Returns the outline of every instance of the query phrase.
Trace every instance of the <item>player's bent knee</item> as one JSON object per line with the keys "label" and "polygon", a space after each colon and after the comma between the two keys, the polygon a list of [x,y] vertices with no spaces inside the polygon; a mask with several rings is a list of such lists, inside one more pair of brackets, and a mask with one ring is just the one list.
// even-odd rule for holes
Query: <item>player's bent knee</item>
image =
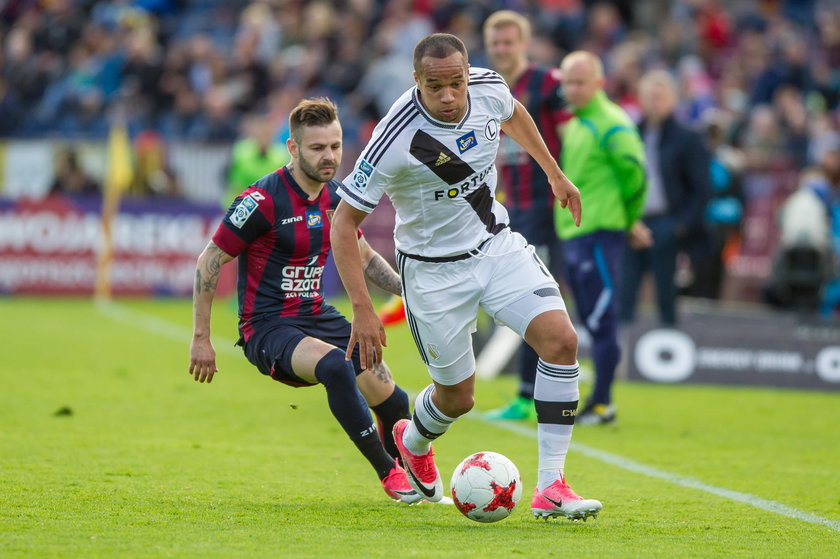
{"label": "player's bent knee", "polygon": [[439,408],[441,412],[450,417],[459,417],[471,411],[474,406],[474,395],[472,390],[450,387],[444,388],[438,387],[436,390],[436,400],[440,400],[436,404]]}
{"label": "player's bent knee", "polygon": [[337,348],[325,354],[317,364],[315,368],[315,377],[327,390],[336,389],[347,389],[351,390],[355,389],[356,383],[356,377],[355,372],[350,363],[345,360],[345,352]]}
{"label": "player's bent knee", "polygon": [[576,332],[573,327],[569,327],[556,330],[548,334],[540,335],[534,342],[534,348],[542,360],[552,363],[564,364],[573,362],[576,358],[578,346],[578,337]]}
{"label": "player's bent knee", "polygon": [[471,411],[474,406],[474,398],[471,394],[464,396],[458,396],[445,400],[440,407],[442,412],[448,416],[454,418],[459,417]]}
{"label": "player's bent knee", "polygon": [[473,409],[475,402],[473,394],[467,394],[459,397],[457,401],[455,402],[456,408],[454,417],[458,417],[467,413]]}
{"label": "player's bent knee", "polygon": [[578,337],[576,331],[572,328],[566,328],[554,339],[555,347],[552,349],[563,356],[576,356],[578,347]]}

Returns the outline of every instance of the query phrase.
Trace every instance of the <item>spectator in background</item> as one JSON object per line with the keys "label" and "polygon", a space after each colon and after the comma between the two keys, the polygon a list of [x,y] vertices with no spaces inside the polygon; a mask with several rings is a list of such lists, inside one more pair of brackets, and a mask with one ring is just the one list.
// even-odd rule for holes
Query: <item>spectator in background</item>
{"label": "spectator in background", "polygon": [[84,23],[84,14],[69,0],[57,0],[52,2],[46,2],[41,6],[43,10],[38,27],[35,33],[36,48],[40,50],[49,51],[59,54],[66,54],[81,36]]}
{"label": "spectator in background", "polygon": [[[563,101],[558,70],[529,63],[527,54],[531,32],[530,22],[520,14],[507,10],[493,13],[484,23],[484,44],[493,68],[501,74],[511,89],[513,96],[523,104],[535,122],[553,157],[559,159],[561,127],[571,116]],[[533,158],[517,143],[506,134],[502,134],[498,160],[500,176],[504,191],[503,201],[508,211],[511,229],[521,233],[533,245],[541,259],[551,268],[551,260],[559,245],[553,225],[553,198],[547,177]],[[502,408],[490,412],[489,417],[495,419],[524,419],[536,417],[533,400],[538,354],[524,341],[520,346],[518,361],[520,383],[517,397]]]}
{"label": "spectator in background", "polygon": [[224,60],[216,48],[210,36],[203,34],[198,34],[190,40],[188,48],[189,58],[186,75],[191,88],[200,94],[204,94],[217,84],[222,75],[224,68]]}
{"label": "spectator in background", "polygon": [[21,103],[16,93],[8,87],[5,79],[0,75],[0,136],[6,136],[15,130],[20,119],[21,115]]}
{"label": "spectator in background", "polygon": [[[655,282],[660,321],[667,326],[677,324],[676,303],[677,292],[675,280],[677,257],[680,248],[689,243],[708,242],[703,233],[703,220],[709,184],[709,158],[701,136],[678,122],[673,115],[678,100],[677,87],[672,77],[664,70],[655,70],[643,76],[640,85],[640,100],[644,118],[639,127],[644,144],[648,189],[643,208],[643,219],[634,225],[629,250],[625,252],[620,310],[621,322],[631,322],[634,318],[639,288],[645,273],[652,271]],[[653,244],[634,242],[638,238],[651,239]]]}
{"label": "spectator in background", "polygon": [[587,33],[580,46],[585,50],[593,52],[600,57],[604,56],[616,45],[622,41],[626,31],[619,11],[614,3],[605,1],[589,2],[590,6],[587,11]]}
{"label": "spectator in background", "polygon": [[837,318],[837,314],[840,309],[840,134],[830,131],[825,133],[815,141],[815,156],[819,166],[810,184],[823,204],[828,220],[829,237],[831,245],[827,259],[827,268],[828,280],[823,289],[820,305],[820,314],[826,318]]}
{"label": "spectator in background", "polygon": [[709,236],[709,245],[706,250],[687,251],[691,263],[692,279],[684,292],[686,296],[714,299],[720,298],[726,265],[738,249],[743,215],[743,194],[741,186],[745,163],[743,153],[738,149],[726,143],[727,119],[723,112],[716,110],[706,112],[704,119],[704,127],[706,146],[710,154],[710,198],[705,213],[706,230]]}
{"label": "spectator in background", "polygon": [[206,142],[213,142],[220,143],[233,141],[237,137],[240,117],[239,113],[235,108],[229,92],[223,86],[214,86],[205,92],[203,100],[203,116],[197,123],[197,137]]}
{"label": "spectator in background", "polygon": [[188,87],[184,87],[175,93],[174,102],[172,109],[163,114],[159,120],[158,129],[167,140],[198,140],[200,132],[199,127],[202,117],[200,98],[197,93]]}
{"label": "spectator in background", "polygon": [[830,194],[830,185],[819,170],[809,169],[801,175],[799,187],[785,202],[779,211],[780,240],[773,261],[773,269],[763,294],[766,302],[777,307],[793,309],[808,313],[816,311],[820,305],[821,291],[833,274],[833,264],[831,226],[828,208],[821,195]]}
{"label": "spectator in background", "polygon": [[75,43],[69,54],[69,66],[62,78],[51,83],[45,92],[34,116],[44,126],[54,125],[64,132],[72,134],[83,132],[85,121],[98,118],[103,122],[103,94],[96,81],[97,67],[94,54],[87,44]]}
{"label": "spectator in background", "polygon": [[232,60],[229,65],[230,69],[227,86],[234,94],[236,108],[242,112],[246,112],[259,105],[261,99],[270,88],[268,69],[259,57],[260,42],[258,33],[244,35],[240,35],[237,39]]}
{"label": "spectator in background", "polygon": [[650,240],[640,237],[636,223],[641,216],[646,190],[644,163],[645,152],[636,127],[620,107],[608,99],[603,89],[605,81],[601,60],[591,52],[577,51],[566,56],[561,65],[563,94],[574,116],[563,130],[562,167],[569,178],[580,189],[585,215],[579,228],[555,205],[555,225],[562,244],[563,275],[572,292],[577,312],[592,339],[595,385],[585,405],[578,414],[576,423],[584,425],[611,423],[616,417],[611,398],[611,389],[620,356],[618,337],[618,300],[617,286],[621,285],[621,269],[629,231],[631,244],[638,246]]}
{"label": "spectator in background", "polygon": [[686,55],[678,63],[679,86],[678,91],[682,94],[683,100],[682,115],[686,123],[691,124],[699,122],[703,113],[713,107],[715,102],[712,89],[712,80],[704,65],[703,61],[696,55]]}
{"label": "spectator in background", "polygon": [[73,148],[67,147],[57,151],[53,181],[49,191],[50,195],[60,194],[71,195],[99,195],[102,186],[84,170],[79,163],[77,153]]}
{"label": "spectator in background", "polygon": [[786,139],[779,123],[778,118],[771,106],[761,105],[754,108],[750,113],[749,120],[742,136],[743,147],[749,167],[755,169],[769,169],[789,166],[791,158],[785,150]]}
{"label": "spectator in background", "polygon": [[398,50],[395,45],[400,39],[394,28],[384,27],[379,30],[371,41],[374,56],[354,93],[357,109],[366,110],[378,119],[385,115],[394,99],[399,97],[402,93],[412,85],[411,76],[406,74],[404,68],[411,58]]}
{"label": "spectator in background", "polygon": [[276,52],[281,38],[280,28],[277,20],[268,4],[264,2],[258,1],[250,4],[242,10],[239,27],[237,31],[238,39],[243,36],[248,37],[252,36],[256,37],[256,56],[259,61],[265,64],[269,63]]}
{"label": "spectator in background", "polygon": [[135,169],[129,189],[129,194],[136,196],[147,196],[165,198],[178,198],[182,196],[181,188],[176,174],[169,164],[163,138],[158,132],[148,130],[139,134],[134,142],[135,164]]}
{"label": "spectator in background", "polygon": [[808,52],[804,37],[800,37],[790,27],[785,26],[780,34],[778,48],[779,56],[766,62],[766,68],[757,76],[752,93],[753,104],[763,104],[772,102],[777,89],[781,86],[787,85],[801,91],[809,88],[812,82],[808,62]]}
{"label": "spectator in background", "polygon": [[641,112],[638,99],[638,83],[643,73],[642,62],[642,47],[638,44],[629,41],[616,46],[613,50],[610,59],[611,72],[604,87],[610,98],[623,109],[634,122],[638,122],[641,118]]}
{"label": "spectator in background", "polygon": [[807,163],[808,137],[808,116],[801,90],[791,85],[782,85],[775,92],[773,100],[773,108],[778,116],[780,128],[782,132],[784,144],[783,149],[790,159],[792,164],[797,168],[803,168]]}
{"label": "spectator in background", "polygon": [[238,196],[244,186],[251,185],[262,177],[286,165],[291,159],[285,146],[274,141],[276,136],[275,126],[270,120],[260,115],[249,115],[243,125],[245,136],[234,144],[232,151],[229,171],[227,175],[227,189],[222,201],[222,206],[226,208],[230,206],[231,201]]}
{"label": "spectator in background", "polygon": [[11,86],[10,94],[20,99],[23,109],[27,110],[37,105],[37,101],[41,98],[51,79],[48,67],[50,60],[53,66],[57,61],[55,57],[42,57],[43,62],[38,63],[33,47],[32,34],[26,27],[13,27],[6,36],[4,63],[1,71],[6,80],[7,84]]}
{"label": "spectator in background", "polygon": [[[173,120],[173,116],[183,114],[187,112],[191,115],[195,114],[197,119],[200,115],[200,99],[198,95],[191,87],[186,77],[187,68],[189,61],[189,52],[186,45],[182,43],[175,43],[170,46],[163,55],[164,57],[160,79],[158,80],[155,105],[161,108],[160,122],[159,126],[164,127],[169,125],[172,130],[180,132],[179,127],[174,127],[168,121]],[[185,100],[181,98],[186,91],[194,98],[188,103],[191,107],[189,111],[184,111],[180,105]],[[176,121],[182,121],[182,118],[175,118]],[[194,104],[195,109],[191,109]]]}
{"label": "spectator in background", "polygon": [[163,59],[153,31],[147,27],[140,27],[129,34],[126,40],[126,59],[122,69],[122,89],[121,94],[125,100],[124,106],[128,108],[133,114],[133,118],[141,119],[145,122],[154,122],[163,108],[158,90],[163,69]]}

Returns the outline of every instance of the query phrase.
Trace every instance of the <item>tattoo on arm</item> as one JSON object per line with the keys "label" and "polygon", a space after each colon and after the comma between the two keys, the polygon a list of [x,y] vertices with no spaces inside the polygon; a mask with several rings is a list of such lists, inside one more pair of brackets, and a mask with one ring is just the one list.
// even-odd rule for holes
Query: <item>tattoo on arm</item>
{"label": "tattoo on arm", "polygon": [[196,294],[200,294],[203,291],[215,291],[218,283],[221,266],[221,258],[224,253],[221,249],[211,243],[205,250],[206,256],[201,259],[202,260],[196,271],[195,290]]}
{"label": "tattoo on arm", "polygon": [[365,269],[365,274],[370,281],[379,287],[387,291],[396,295],[401,295],[402,291],[400,277],[381,255],[375,254]]}
{"label": "tattoo on arm", "polygon": [[384,384],[388,384],[393,382],[390,372],[386,365],[383,363],[374,364],[373,373],[379,381]]}

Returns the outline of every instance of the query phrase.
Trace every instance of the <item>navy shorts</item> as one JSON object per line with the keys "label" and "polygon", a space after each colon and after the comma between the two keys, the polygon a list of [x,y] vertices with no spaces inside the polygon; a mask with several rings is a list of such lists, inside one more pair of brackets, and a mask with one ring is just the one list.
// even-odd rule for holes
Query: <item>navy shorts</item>
{"label": "navy shorts", "polygon": [[621,275],[624,252],[627,242],[626,232],[622,231],[599,230],[593,233],[567,240],[563,244],[563,271],[565,281],[571,289],[579,318],[593,335],[597,335],[604,328],[613,331],[617,328],[618,314],[618,289],[621,284]]}
{"label": "navy shorts", "polygon": [[[291,362],[293,353],[300,341],[306,337],[316,338],[345,351],[350,339],[351,326],[345,317],[330,305],[324,305],[322,314],[300,317],[274,317],[253,323],[255,332],[244,345],[244,351],[247,358],[261,373],[287,385],[298,387],[315,385],[297,376],[292,369]],[[352,355],[352,362],[357,375],[361,373],[358,345]]]}

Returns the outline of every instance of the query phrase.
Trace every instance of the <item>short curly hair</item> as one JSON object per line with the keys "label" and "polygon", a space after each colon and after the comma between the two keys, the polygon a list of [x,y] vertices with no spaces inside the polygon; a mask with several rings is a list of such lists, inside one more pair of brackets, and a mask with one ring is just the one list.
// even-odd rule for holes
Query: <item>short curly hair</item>
{"label": "short curly hair", "polygon": [[301,138],[301,132],[303,127],[316,126],[326,126],[338,120],[338,109],[334,102],[324,96],[319,98],[307,99],[301,101],[291,112],[289,116],[289,121],[290,135],[295,142],[299,143]]}

